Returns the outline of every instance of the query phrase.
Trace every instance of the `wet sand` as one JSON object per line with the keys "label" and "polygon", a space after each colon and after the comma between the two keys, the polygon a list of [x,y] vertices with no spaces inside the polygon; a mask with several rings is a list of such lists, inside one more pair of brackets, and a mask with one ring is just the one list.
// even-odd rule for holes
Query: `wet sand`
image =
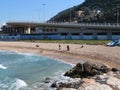
{"label": "wet sand", "polygon": [[[27,42],[15,42],[9,41],[11,42],[4,41],[0,41],[0,50],[5,50],[21,52],[26,53],[31,53],[39,55],[42,55],[50,57],[55,58],[58,60],[60,60],[71,64],[75,64],[79,62],[85,62],[87,61],[95,63],[99,63],[108,65],[112,67],[120,68],[120,47],[116,46],[117,47],[109,47],[102,45],[83,45],[83,48],[81,44],[60,44],[61,46],[61,50],[59,50],[59,44],[57,43],[43,43]],[[70,49],[70,51],[67,51],[67,45],[69,45]]]}

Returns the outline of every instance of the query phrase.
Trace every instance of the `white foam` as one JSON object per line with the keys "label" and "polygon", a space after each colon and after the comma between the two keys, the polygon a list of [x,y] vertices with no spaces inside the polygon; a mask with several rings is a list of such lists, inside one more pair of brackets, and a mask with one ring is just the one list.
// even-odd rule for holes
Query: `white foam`
{"label": "white foam", "polygon": [[12,84],[10,88],[8,89],[11,90],[18,90],[23,87],[26,87],[27,85],[25,81],[18,79],[16,79],[16,82]]}
{"label": "white foam", "polygon": [[15,51],[13,52],[16,53],[20,55],[24,55],[31,56],[35,56],[35,54],[31,53],[27,53],[23,52],[25,53],[21,52]]}
{"label": "white foam", "polygon": [[0,63],[0,68],[3,69],[7,69],[7,67],[6,67],[1,64]]}
{"label": "white foam", "polygon": [[37,54],[29,53],[25,53],[24,51],[24,53],[16,51],[4,50],[0,50],[0,52],[6,52],[12,54],[17,54],[30,56],[36,55]]}

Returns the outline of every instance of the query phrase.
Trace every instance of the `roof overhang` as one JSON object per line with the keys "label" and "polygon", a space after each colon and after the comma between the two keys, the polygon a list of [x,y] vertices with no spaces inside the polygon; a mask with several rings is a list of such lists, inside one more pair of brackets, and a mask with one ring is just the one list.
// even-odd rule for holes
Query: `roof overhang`
{"label": "roof overhang", "polygon": [[88,29],[103,30],[120,30],[120,25],[114,25],[100,24],[76,24],[68,23],[70,24],[62,23],[41,23],[27,22],[7,22],[6,25],[14,26],[23,27],[49,27],[64,28],[78,28],[76,29],[84,28]]}

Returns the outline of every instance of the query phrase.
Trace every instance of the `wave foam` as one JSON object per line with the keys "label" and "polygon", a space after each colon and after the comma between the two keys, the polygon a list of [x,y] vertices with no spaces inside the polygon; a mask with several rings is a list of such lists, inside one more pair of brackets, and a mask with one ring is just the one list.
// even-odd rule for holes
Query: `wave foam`
{"label": "wave foam", "polygon": [[0,68],[3,69],[7,69],[7,67],[6,67],[1,64],[0,63]]}
{"label": "wave foam", "polygon": [[12,86],[8,89],[10,90],[14,90],[12,89],[17,90],[18,90],[23,87],[26,87],[27,86],[26,82],[22,81],[24,80],[16,79],[16,82],[12,84]]}
{"label": "wave foam", "polygon": [[20,55],[25,55],[30,56],[34,56],[36,54],[30,53],[26,53],[15,51],[14,52]]}

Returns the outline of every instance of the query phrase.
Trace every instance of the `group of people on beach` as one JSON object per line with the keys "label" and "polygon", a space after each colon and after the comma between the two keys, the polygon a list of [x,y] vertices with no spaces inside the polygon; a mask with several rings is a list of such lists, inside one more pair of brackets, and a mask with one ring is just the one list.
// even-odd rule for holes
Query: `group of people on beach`
{"label": "group of people on beach", "polygon": [[[66,48],[68,52],[69,50],[70,52],[70,46],[68,44]],[[61,50],[61,44],[59,44],[59,50]],[[83,48],[84,46],[83,45],[79,48]]]}
{"label": "group of people on beach", "polygon": [[[69,45],[66,45],[68,46],[66,47],[68,52],[70,49]],[[59,50],[61,50],[61,44],[59,44]]]}
{"label": "group of people on beach", "polygon": [[[68,44],[66,47],[67,52],[68,51],[70,51],[70,46]],[[61,50],[61,44],[59,44],[59,50]],[[39,47],[39,45],[36,45],[36,47]],[[82,46],[79,48],[83,48],[83,44]]]}

